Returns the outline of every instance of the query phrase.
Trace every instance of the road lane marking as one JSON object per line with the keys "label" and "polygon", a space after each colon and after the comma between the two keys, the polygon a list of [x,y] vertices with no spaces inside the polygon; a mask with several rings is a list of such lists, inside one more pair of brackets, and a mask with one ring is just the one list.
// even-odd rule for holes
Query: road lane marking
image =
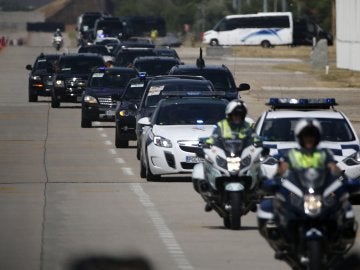
{"label": "road lane marking", "polygon": [[100,133],[101,137],[107,138],[109,136],[105,133],[101,133],[101,135]]}
{"label": "road lane marking", "polygon": [[118,152],[114,149],[108,149],[109,154],[116,155],[117,153]]}
{"label": "road lane marking", "polygon": [[129,175],[134,175],[134,171],[133,173],[132,168],[128,167],[123,167],[121,168],[124,174]]}
{"label": "road lane marking", "polygon": [[107,140],[103,142],[105,143],[103,144],[108,145],[112,145],[112,142],[109,140]]}
{"label": "road lane marking", "polygon": [[97,128],[98,131],[104,131],[104,128]]}
{"label": "road lane marking", "polygon": [[124,164],[125,162],[123,158],[114,158],[114,159],[117,164]]}
{"label": "road lane marking", "polygon": [[290,91],[359,91],[360,89],[358,88],[336,88],[318,87],[295,87],[277,86],[264,86],[263,85],[262,90],[269,91],[275,91],[279,90]]}
{"label": "road lane marking", "polygon": [[181,247],[177,241],[173,233],[169,228],[151,200],[148,194],[142,189],[141,185],[137,183],[138,184],[130,184],[130,189],[137,195],[139,200],[144,207],[148,216],[149,216],[153,223],[158,233],[160,238],[164,244],[167,250],[177,265],[178,269],[185,270],[193,270],[194,268],[187,259]]}

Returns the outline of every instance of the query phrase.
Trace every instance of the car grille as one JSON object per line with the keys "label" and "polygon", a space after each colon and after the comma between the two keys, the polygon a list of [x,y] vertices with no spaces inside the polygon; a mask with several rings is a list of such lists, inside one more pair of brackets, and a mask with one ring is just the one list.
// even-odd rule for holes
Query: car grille
{"label": "car grille", "polygon": [[101,105],[112,105],[112,101],[111,97],[98,97],[98,100]]}
{"label": "car grille", "polygon": [[87,81],[83,79],[79,78],[74,78],[66,80],[65,79],[65,84],[66,88],[80,89],[84,89],[86,85]]}
{"label": "car grille", "polygon": [[182,151],[194,153],[197,153],[202,151],[202,149],[199,145],[199,142],[197,141],[179,141],[178,143],[179,147]]}
{"label": "car grille", "polygon": [[174,155],[172,153],[166,152],[165,153],[165,158],[169,167],[171,167],[175,169],[176,168]]}

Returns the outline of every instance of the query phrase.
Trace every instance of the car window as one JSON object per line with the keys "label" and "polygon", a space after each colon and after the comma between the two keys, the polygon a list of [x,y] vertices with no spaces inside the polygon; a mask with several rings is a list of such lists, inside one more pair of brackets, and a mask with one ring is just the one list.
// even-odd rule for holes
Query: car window
{"label": "car window", "polygon": [[[295,141],[294,129],[300,118],[277,118],[273,119],[266,119],[263,124],[262,128],[260,132],[260,136],[266,141]],[[353,141],[355,137],[348,123],[345,119],[321,118],[316,119],[320,121],[323,131],[322,140],[337,142]]]}
{"label": "car window", "polygon": [[144,92],[146,85],[146,83],[144,82],[131,82],[133,83],[129,83],[122,97],[123,100],[140,100]]}
{"label": "car window", "polygon": [[54,58],[48,58],[50,59],[43,58],[39,58],[36,62],[34,66],[34,68],[35,70],[51,68],[53,67],[55,62],[58,59]]}
{"label": "car window", "polygon": [[103,55],[108,55],[109,53],[108,49],[104,46],[105,47],[99,46],[88,46],[84,47],[80,47],[78,51],[80,53],[97,53]]}
{"label": "car window", "polygon": [[219,121],[225,117],[225,104],[203,104],[205,103],[197,104],[183,104],[171,104],[163,106],[159,109],[157,114],[155,123],[159,125],[193,125],[198,124],[211,125],[215,124]]}
{"label": "car window", "polygon": [[92,74],[89,84],[90,87],[101,87],[114,88],[125,87],[128,83],[130,79],[136,77],[136,74],[132,73],[121,73],[123,74],[113,73],[96,72]]}
{"label": "car window", "polygon": [[152,76],[163,75],[168,74],[171,68],[177,64],[178,64],[178,61],[149,61],[143,60],[145,61],[139,61],[135,62],[135,68],[140,72],[146,72],[146,74]]}
{"label": "car window", "polygon": [[93,68],[95,67],[99,67],[104,65],[102,58],[94,58],[90,57],[92,58],[63,58],[60,62],[59,67],[60,65],[60,70],[64,72],[78,71],[83,72],[90,73]]}
{"label": "car window", "polygon": [[133,51],[127,51],[119,52],[116,58],[116,62],[118,66],[127,66],[133,63],[133,61],[136,57],[143,56],[155,56],[155,53],[151,50],[147,50],[143,51],[139,50],[135,50]]}

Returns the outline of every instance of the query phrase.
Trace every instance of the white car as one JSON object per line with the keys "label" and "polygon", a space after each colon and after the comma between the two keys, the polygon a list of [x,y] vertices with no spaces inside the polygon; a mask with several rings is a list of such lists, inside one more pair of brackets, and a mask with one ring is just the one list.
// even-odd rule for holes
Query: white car
{"label": "white car", "polygon": [[139,124],[144,125],[143,132],[141,137],[140,170],[140,176],[150,181],[159,180],[161,175],[168,174],[191,173],[194,165],[200,161],[195,153],[199,146],[199,138],[209,137],[212,133],[215,124],[225,117],[225,109],[228,101],[214,97],[172,97],[161,100],[151,118],[146,117],[139,119]]}
{"label": "white car", "polygon": [[[294,134],[294,129],[298,120],[305,118],[315,118],[320,121],[323,131],[323,135],[319,147],[331,149],[338,166],[345,171],[345,174],[352,179],[360,177],[360,142],[355,130],[350,121],[344,113],[334,109],[336,102],[334,98],[320,99],[303,99],[271,98],[267,105],[272,106],[269,110],[264,112],[257,121],[255,126],[256,132],[262,138],[264,146],[270,149],[270,156],[275,156],[281,153],[297,146]],[[277,159],[269,158],[262,167],[267,177],[273,177],[276,171]]]}

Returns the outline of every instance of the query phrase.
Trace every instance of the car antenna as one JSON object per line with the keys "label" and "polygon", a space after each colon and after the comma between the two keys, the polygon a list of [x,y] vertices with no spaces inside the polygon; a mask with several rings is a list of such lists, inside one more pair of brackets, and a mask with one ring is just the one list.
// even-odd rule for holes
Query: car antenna
{"label": "car antenna", "polygon": [[205,62],[202,56],[202,49],[200,46],[200,54],[199,58],[197,58],[196,62],[196,66],[199,68],[203,68],[205,66]]}

